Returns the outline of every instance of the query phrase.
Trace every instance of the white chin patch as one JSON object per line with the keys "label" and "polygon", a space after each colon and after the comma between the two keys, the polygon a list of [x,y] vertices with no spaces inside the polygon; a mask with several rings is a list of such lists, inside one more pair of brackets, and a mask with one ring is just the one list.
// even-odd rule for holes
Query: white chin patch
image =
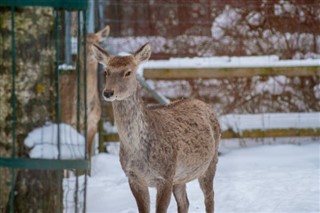
{"label": "white chin patch", "polygon": [[103,98],[105,101],[113,102],[112,101],[116,100],[116,98],[114,96],[110,98],[106,98],[104,95]]}

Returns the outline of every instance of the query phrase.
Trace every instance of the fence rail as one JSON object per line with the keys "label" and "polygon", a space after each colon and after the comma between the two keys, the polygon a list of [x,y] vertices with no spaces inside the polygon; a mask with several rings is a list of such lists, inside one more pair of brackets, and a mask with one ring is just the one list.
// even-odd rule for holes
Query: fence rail
{"label": "fence rail", "polygon": [[[219,118],[222,130],[222,139],[241,138],[263,138],[286,137],[320,137],[320,113],[315,112],[313,113],[277,113],[253,114],[231,114],[222,116]],[[109,142],[115,142],[119,141],[119,137],[117,133],[112,133],[104,135],[104,141]]]}
{"label": "fence rail", "polygon": [[[245,139],[260,138],[266,138],[287,137],[320,137],[320,129],[309,129],[311,128],[306,129],[291,128],[287,129],[280,129],[258,130],[246,130],[240,133],[232,130],[227,130],[222,132],[222,139],[226,139],[241,138]],[[107,142],[118,142],[120,141],[119,136],[117,133],[112,133],[104,135],[104,141]]]}
{"label": "fence rail", "polygon": [[298,60],[279,60],[279,56],[270,56],[233,57],[220,57],[198,58],[175,58],[168,60],[159,60],[149,61],[142,65],[140,72],[145,79],[168,80],[200,78],[206,79],[215,78],[249,77],[258,76],[274,76],[278,75],[289,76],[320,76],[320,59]]}
{"label": "fence rail", "polygon": [[146,68],[144,71],[144,76],[146,79],[165,80],[188,79],[200,78],[204,79],[219,78],[246,77],[261,76],[273,76],[277,75],[290,76],[320,76],[320,66],[306,67],[273,67],[253,68],[249,67],[237,68],[191,68]]}

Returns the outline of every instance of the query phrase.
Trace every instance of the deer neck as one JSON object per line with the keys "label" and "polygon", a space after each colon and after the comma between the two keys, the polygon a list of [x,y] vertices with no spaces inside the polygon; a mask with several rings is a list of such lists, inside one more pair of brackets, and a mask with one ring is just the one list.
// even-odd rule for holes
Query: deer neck
{"label": "deer neck", "polygon": [[146,129],[147,125],[146,114],[146,110],[143,103],[142,99],[138,95],[136,91],[132,96],[124,100],[112,102],[115,119],[121,141],[124,145],[139,148],[140,142],[140,137]]}
{"label": "deer neck", "polygon": [[[87,60],[87,81],[89,85],[97,85],[97,71],[98,65],[96,61],[92,60]],[[96,87],[93,88],[97,89]]]}

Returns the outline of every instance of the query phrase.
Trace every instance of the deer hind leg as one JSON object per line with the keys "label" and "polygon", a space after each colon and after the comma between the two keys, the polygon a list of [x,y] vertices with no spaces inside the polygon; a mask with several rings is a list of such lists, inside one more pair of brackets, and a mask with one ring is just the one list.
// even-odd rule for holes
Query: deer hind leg
{"label": "deer hind leg", "polygon": [[157,188],[156,203],[156,213],[166,213],[167,211],[167,209],[170,203],[170,201],[172,190],[173,189],[172,182],[168,181],[165,181],[165,182],[158,184]]}
{"label": "deer hind leg", "polygon": [[139,211],[139,213],[149,213],[150,209],[150,199],[149,194],[148,187],[142,183],[136,178],[129,178],[129,185],[132,192],[135,198]]}
{"label": "deer hind leg", "polygon": [[178,213],[187,213],[188,211],[189,206],[189,202],[187,197],[186,188],[186,184],[178,184],[173,186],[173,193],[178,206]]}
{"label": "deer hind leg", "polygon": [[215,174],[217,162],[217,155],[215,155],[215,156],[211,163],[210,164],[208,169],[203,176],[202,176],[198,179],[199,183],[204,195],[206,212],[209,213],[213,213],[214,211],[214,197],[213,182]]}

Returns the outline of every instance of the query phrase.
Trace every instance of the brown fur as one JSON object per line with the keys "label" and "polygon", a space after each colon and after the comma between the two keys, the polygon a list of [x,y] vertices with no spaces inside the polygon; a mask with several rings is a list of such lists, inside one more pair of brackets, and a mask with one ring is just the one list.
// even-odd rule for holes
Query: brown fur
{"label": "brown fur", "polygon": [[122,67],[127,65],[131,63],[132,63],[132,57],[130,56],[117,56],[119,57],[114,57],[109,61],[108,66],[111,67]]}
{"label": "brown fur", "polygon": [[[113,96],[104,98],[108,101],[112,101],[115,118],[121,141],[120,146],[120,159],[122,167],[128,178],[130,187],[138,206],[139,212],[150,212],[150,205],[148,187],[157,187],[156,213],[166,212],[169,204],[172,191],[178,205],[178,212],[188,212],[189,203],[186,192],[186,183],[197,178],[205,197],[206,211],[210,213],[214,211],[214,203],[213,180],[218,159],[218,148],[221,132],[217,117],[210,107],[204,102],[194,99],[181,100],[166,107],[147,107],[138,95],[138,84],[135,76],[138,64],[148,59],[151,53],[149,44],[142,46],[131,58],[131,63],[119,63],[118,68],[109,67],[110,61],[116,58],[120,61],[121,57],[111,56],[101,51],[99,47],[94,47],[94,53],[97,59],[109,69],[110,75],[106,76],[106,83],[104,91],[113,91]],[[124,76],[121,72],[130,70],[135,71],[129,76]]]}
{"label": "brown fur", "polygon": [[[88,34],[86,39],[87,41],[87,90],[87,143],[88,147],[87,148],[89,156],[90,157],[92,153],[92,147],[95,135],[97,132],[97,126],[101,116],[101,111],[100,100],[97,85],[97,61],[93,57],[92,45],[97,44],[105,39],[105,38],[109,33],[109,26],[107,26],[95,34]],[[77,127],[77,80],[78,76],[76,70],[71,74],[66,74],[61,76],[61,84],[60,88],[61,100],[61,118],[62,122],[67,123],[71,125],[75,128]],[[83,87],[82,85],[80,91],[81,95],[80,124],[80,129],[84,130],[84,126],[83,95]],[[83,84],[83,68],[80,71],[81,84]],[[80,53],[80,61],[82,61],[82,53]]]}

